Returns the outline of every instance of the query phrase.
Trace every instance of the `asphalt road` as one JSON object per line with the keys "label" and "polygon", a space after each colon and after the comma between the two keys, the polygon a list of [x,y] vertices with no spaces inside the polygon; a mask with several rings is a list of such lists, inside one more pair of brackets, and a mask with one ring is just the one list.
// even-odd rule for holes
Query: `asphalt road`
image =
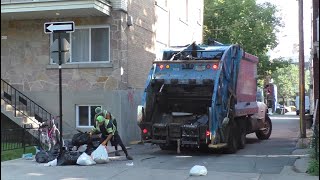
{"label": "asphalt road", "polygon": [[[92,166],[64,166],[46,167],[33,161],[21,159],[4,162],[1,163],[1,179],[10,180],[29,179],[40,180],[54,180],[58,179],[63,180],[72,180],[105,179],[120,180],[125,179],[138,180],[189,179],[233,179],[237,180],[242,179],[291,179],[301,179],[301,177],[284,175],[279,174],[284,167],[293,166],[297,156],[290,154],[295,150],[299,129],[299,116],[272,116],[273,130],[272,134],[269,140],[259,141],[254,134],[247,135],[247,143],[246,147],[234,154],[225,154],[217,152],[205,152],[187,150],[179,154],[173,151],[163,151],[157,146],[148,144],[140,145],[132,145],[128,152],[133,156],[134,161],[127,161],[124,156],[114,158],[111,152],[111,162],[104,164],[99,164]],[[189,176],[189,171],[195,165],[202,165],[206,167],[209,173],[206,176],[198,177]]]}
{"label": "asphalt road", "polygon": [[[135,145],[130,152],[135,157],[135,166],[148,167],[152,169],[167,170],[188,170],[195,165],[204,165],[209,170],[223,172],[249,173],[278,174],[284,166],[292,166],[294,163],[297,157],[290,154],[294,151],[297,140],[299,129],[299,116],[272,116],[273,129],[272,134],[269,140],[258,140],[254,133],[246,136],[247,143],[245,149],[238,150],[236,154],[225,154],[218,152],[205,152],[190,150],[186,150],[179,154],[174,151],[162,151],[156,145],[152,146],[148,144],[142,145]],[[120,167],[122,162],[118,162]]]}

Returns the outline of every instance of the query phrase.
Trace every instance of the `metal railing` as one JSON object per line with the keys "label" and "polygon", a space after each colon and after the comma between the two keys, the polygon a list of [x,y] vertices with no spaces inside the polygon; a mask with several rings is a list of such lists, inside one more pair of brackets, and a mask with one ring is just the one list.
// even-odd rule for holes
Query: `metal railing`
{"label": "metal railing", "polygon": [[41,123],[48,120],[52,119],[53,115],[22,93],[7,82],[2,79],[1,80],[1,99],[3,99],[6,103],[11,105],[14,110],[14,116],[17,117],[17,114],[21,113],[22,115],[30,120],[35,123]]}
{"label": "metal railing", "polygon": [[24,126],[20,128],[8,129],[1,129],[1,151],[5,151],[17,149],[23,149],[23,153],[25,153],[25,151],[26,147],[39,145],[39,140],[35,137],[39,137],[38,129],[32,127],[32,125],[27,126],[26,123]]}

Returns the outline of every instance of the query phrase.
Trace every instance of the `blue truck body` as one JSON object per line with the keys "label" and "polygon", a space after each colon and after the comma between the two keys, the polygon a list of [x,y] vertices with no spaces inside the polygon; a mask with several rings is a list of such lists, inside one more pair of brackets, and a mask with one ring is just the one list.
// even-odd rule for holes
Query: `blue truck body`
{"label": "blue truck body", "polygon": [[[159,145],[163,149],[180,146],[193,147],[200,147],[218,148],[225,147],[230,152],[235,152],[237,148],[244,146],[245,135],[252,132],[261,133],[264,129],[266,116],[258,113],[258,109],[266,110],[266,106],[258,102],[237,102],[237,86],[240,63],[245,54],[239,45],[197,45],[195,43],[182,47],[171,47],[163,51],[163,57],[161,61],[154,61],[145,85],[145,91],[142,99],[142,103],[138,108],[138,124],[141,129],[142,139]],[[265,137],[270,136],[269,131]],[[256,99],[256,89],[254,96]]]}

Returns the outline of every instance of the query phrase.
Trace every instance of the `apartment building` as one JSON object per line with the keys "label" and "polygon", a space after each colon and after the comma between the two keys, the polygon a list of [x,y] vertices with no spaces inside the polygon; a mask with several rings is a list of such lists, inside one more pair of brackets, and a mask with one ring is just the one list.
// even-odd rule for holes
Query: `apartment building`
{"label": "apartment building", "polygon": [[57,33],[49,34],[44,34],[44,22],[58,22],[73,21],[75,25],[75,31],[71,33],[62,33],[61,37],[67,41],[70,47],[69,53],[62,65],[62,97],[63,131],[64,136],[68,138],[78,130],[86,131],[92,128],[95,107],[100,106],[112,112],[118,121],[119,131],[125,143],[140,139],[140,131],[136,123],[136,106],[140,104],[145,82],[153,60],[160,57],[158,53],[163,47],[189,44],[194,41],[202,43],[203,11],[203,0],[84,0],[1,0],[1,79],[13,86],[49,112],[55,115],[59,115],[59,76],[55,53],[51,52],[53,44],[58,37]]}

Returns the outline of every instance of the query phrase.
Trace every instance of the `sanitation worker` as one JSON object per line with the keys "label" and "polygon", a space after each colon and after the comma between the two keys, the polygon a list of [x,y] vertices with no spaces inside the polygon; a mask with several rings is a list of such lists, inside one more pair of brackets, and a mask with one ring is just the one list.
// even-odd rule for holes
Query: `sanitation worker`
{"label": "sanitation worker", "polygon": [[99,107],[95,109],[96,114],[95,116],[96,124],[96,125],[89,134],[97,133],[101,133],[101,140],[100,140],[102,145],[107,145],[110,140],[112,146],[114,146],[116,151],[115,154],[116,156],[120,156],[119,152],[118,151],[118,145],[120,145],[126,156],[127,160],[132,160],[133,158],[128,154],[127,150],[122,141],[117,130],[117,125],[116,121],[112,116],[110,112],[103,110]]}

